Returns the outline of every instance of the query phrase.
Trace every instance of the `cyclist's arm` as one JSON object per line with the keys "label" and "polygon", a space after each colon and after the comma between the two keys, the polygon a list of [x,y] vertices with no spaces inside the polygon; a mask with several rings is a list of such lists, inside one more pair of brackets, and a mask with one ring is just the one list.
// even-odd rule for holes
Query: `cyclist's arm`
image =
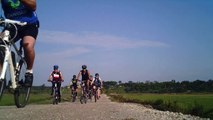
{"label": "cyclist's arm", "polygon": [[90,76],[90,73],[88,69],[88,76]]}
{"label": "cyclist's arm", "polygon": [[72,79],[71,82],[70,81],[69,86],[72,86]]}
{"label": "cyclist's arm", "polygon": [[33,11],[37,10],[36,9],[36,0],[20,0],[26,7]]}
{"label": "cyclist's arm", "polygon": [[93,77],[91,84],[92,86],[94,83],[95,77],[94,79]]}
{"label": "cyclist's arm", "polygon": [[101,83],[101,88],[103,88],[103,82],[101,78],[99,76],[99,79]]}
{"label": "cyclist's arm", "polygon": [[62,73],[60,72],[61,77],[61,81],[65,81],[64,80]]}
{"label": "cyclist's arm", "polygon": [[81,74],[81,71],[80,71],[77,77],[78,82]]}
{"label": "cyclist's arm", "polygon": [[51,73],[48,79],[48,81],[52,81],[52,73]]}

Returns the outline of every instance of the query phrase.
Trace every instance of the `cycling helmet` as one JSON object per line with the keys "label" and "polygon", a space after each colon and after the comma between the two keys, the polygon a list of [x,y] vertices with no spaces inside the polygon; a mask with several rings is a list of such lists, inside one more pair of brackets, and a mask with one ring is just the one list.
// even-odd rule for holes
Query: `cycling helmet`
{"label": "cycling helmet", "polygon": [[76,75],[73,75],[73,78],[76,78]]}
{"label": "cycling helmet", "polygon": [[54,65],[53,68],[55,70],[56,70],[60,67],[58,65]]}
{"label": "cycling helmet", "polygon": [[99,76],[99,73],[96,73],[95,75],[96,77]]}
{"label": "cycling helmet", "polygon": [[82,65],[82,69],[86,69],[88,67],[86,65]]}

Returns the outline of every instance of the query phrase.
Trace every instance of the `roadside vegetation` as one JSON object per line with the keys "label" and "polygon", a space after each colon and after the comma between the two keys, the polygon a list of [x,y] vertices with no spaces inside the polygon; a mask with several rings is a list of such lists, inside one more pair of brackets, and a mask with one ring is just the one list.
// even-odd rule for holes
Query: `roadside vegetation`
{"label": "roadside vegetation", "polygon": [[[41,86],[33,86],[31,92],[28,104],[52,104],[52,96],[50,95],[51,91],[51,87],[48,87],[43,85]],[[0,106],[13,106],[15,105],[14,100],[14,98],[13,93],[10,92],[6,89],[4,93],[0,102]],[[66,87],[65,87],[61,89],[62,97],[62,101],[60,102],[70,102],[71,97],[70,96],[70,89]]]}
{"label": "roadside vegetation", "polygon": [[213,91],[212,93],[213,87],[213,82],[212,80],[206,81],[208,82],[198,80],[196,81],[191,82],[185,81],[176,83],[173,79],[173,81],[158,83],[160,82],[133,83],[135,82],[129,81],[128,83],[124,83],[113,81],[109,81],[104,83],[105,87],[105,92],[109,95],[112,100],[122,102],[127,102],[143,104],[145,106],[164,111],[180,112],[184,114],[189,114],[202,117],[209,118],[213,119]]}

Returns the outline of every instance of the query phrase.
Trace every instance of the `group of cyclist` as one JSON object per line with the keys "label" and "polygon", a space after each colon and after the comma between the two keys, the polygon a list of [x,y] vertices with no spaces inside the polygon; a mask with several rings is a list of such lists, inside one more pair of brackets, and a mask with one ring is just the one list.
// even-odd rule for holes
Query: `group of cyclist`
{"label": "group of cyclist", "polygon": [[99,73],[96,73],[94,78],[90,73],[88,69],[87,71],[87,67],[86,65],[82,65],[82,70],[80,70],[80,73],[79,71],[77,78],[76,75],[73,75],[73,77],[71,81],[71,87],[70,85],[72,92],[76,92],[78,84],[77,86],[77,83],[79,82],[76,82],[81,80],[79,78],[81,77],[82,78],[81,81],[81,86],[82,88],[85,87],[86,91],[84,91],[82,90],[82,94],[84,94],[83,92],[86,92],[88,95],[90,89],[91,90],[97,90],[98,94],[98,98],[100,98],[100,93],[102,92],[100,92],[103,85],[102,81],[99,75]]}
{"label": "group of cyclist", "polygon": [[[103,83],[99,75],[99,73],[96,73],[94,78],[90,73],[88,69],[87,71],[87,67],[86,65],[82,65],[82,71],[81,69],[77,76],[75,74],[71,80],[70,85],[71,90],[71,94],[76,93],[76,97],[77,95],[78,84],[80,81],[81,85],[81,88],[85,87],[85,91],[82,90],[82,94],[84,94],[83,92],[86,92],[88,95],[89,90],[93,90],[91,91],[97,90],[98,98],[98,99],[100,98],[101,90]],[[52,82],[52,86],[51,95],[53,95],[53,90],[56,83],[59,91],[59,102],[61,99],[61,94],[60,92],[61,82],[65,81],[62,74],[60,70],[59,72],[59,67],[58,65],[54,65],[53,68],[54,69],[51,73],[48,80],[50,82]],[[79,79],[81,76],[81,80]]]}

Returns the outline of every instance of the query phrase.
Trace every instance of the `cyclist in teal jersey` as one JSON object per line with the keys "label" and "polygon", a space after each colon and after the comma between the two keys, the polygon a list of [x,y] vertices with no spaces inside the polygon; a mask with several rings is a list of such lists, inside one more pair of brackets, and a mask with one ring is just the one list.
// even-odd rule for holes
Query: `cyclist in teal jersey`
{"label": "cyclist in teal jersey", "polygon": [[[27,22],[27,25],[23,26],[18,26],[17,24],[18,34],[14,40],[14,42],[18,41],[18,40],[22,39],[22,42],[21,42],[24,49],[25,58],[27,63],[27,70],[25,76],[25,85],[28,86],[32,86],[33,80],[33,66],[35,57],[35,53],[34,48],[37,36],[38,35],[39,21],[37,17],[37,15],[35,11],[36,9],[36,0],[1,0],[2,10],[3,8],[4,14],[4,15],[7,19],[16,20],[23,22]],[[12,29],[9,29],[11,33],[11,37],[15,35],[15,32],[11,30],[15,28],[10,28]]]}

